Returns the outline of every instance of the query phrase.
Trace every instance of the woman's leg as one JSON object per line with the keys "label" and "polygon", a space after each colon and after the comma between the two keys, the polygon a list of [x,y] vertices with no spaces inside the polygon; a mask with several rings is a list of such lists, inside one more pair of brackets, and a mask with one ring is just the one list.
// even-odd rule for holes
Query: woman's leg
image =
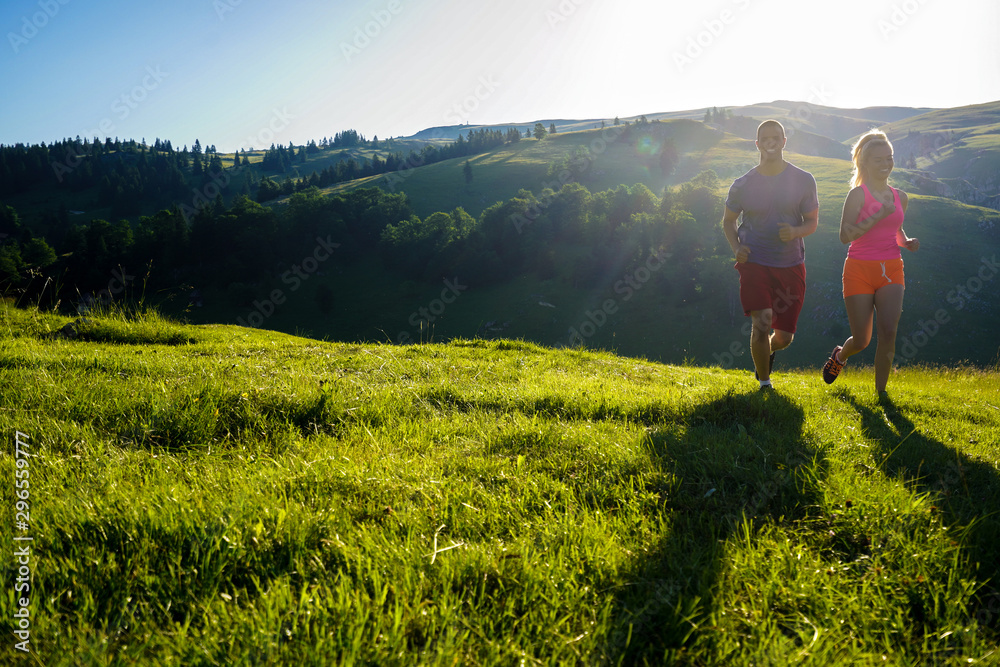
{"label": "woman's leg", "polygon": [[871,340],[874,311],[876,304],[875,294],[859,294],[850,296],[844,298],[851,331],[851,335],[845,342],[839,355],[841,361],[846,362],[849,357],[862,351],[867,347]]}
{"label": "woman's leg", "polygon": [[875,301],[877,336],[877,342],[875,366],[875,381],[876,391],[885,391],[891,369],[895,351],[895,342],[899,320],[901,315],[904,292],[904,286],[895,284],[891,284],[880,288],[875,295]]}

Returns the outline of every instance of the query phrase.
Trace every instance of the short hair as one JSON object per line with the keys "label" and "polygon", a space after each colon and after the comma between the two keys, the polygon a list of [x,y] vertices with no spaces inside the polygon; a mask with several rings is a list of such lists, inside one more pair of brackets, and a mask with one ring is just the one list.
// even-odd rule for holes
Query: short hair
{"label": "short hair", "polygon": [[776,126],[781,132],[782,137],[786,137],[785,132],[783,125],[779,121],[771,119],[769,119],[760,123],[757,129],[756,137],[759,141],[760,131],[766,127]]}

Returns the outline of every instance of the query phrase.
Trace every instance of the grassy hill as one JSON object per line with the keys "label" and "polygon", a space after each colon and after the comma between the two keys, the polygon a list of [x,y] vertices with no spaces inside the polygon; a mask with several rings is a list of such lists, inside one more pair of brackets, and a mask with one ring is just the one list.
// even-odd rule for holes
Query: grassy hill
{"label": "grassy hill", "polygon": [[[443,285],[411,285],[372,261],[346,261],[330,276],[315,280],[266,323],[267,328],[339,340],[399,342],[403,333],[413,340],[498,335],[532,340],[550,346],[569,345],[572,330],[587,322],[606,300],[615,299],[617,311],[586,340],[588,346],[667,362],[730,363],[732,367],[750,367],[745,322],[738,305],[738,282],[728,257],[704,258],[706,280],[685,290],[683,281],[672,275],[672,289],[653,281],[626,302],[613,286],[626,275],[611,275],[595,289],[579,290],[565,272],[556,276],[527,273],[500,287],[467,291],[435,321],[433,331],[414,331],[409,316],[436,300]],[[515,196],[522,187],[540,196],[545,187],[559,184],[560,165],[585,152],[592,158],[570,174],[594,193],[624,183],[641,183],[657,194],[710,168],[720,176],[720,195],[724,196],[731,181],[757,164],[752,142],[690,119],[650,123],[624,141],[622,127],[560,133],[541,141],[525,140],[470,159],[474,176],[469,186],[462,173],[463,160],[450,160],[412,170],[390,186],[406,193],[420,216],[461,206],[475,216],[492,203]],[[1000,246],[1000,215],[994,210],[923,194],[909,186],[921,172],[898,169],[893,180],[912,193],[905,230],[923,241],[920,252],[905,256],[908,288],[899,333],[899,362],[994,364],[1000,351],[994,332],[1000,329],[1000,304],[994,267]],[[851,168],[849,160],[788,152],[787,159],[815,175],[820,197],[820,227],[807,241],[808,293],[796,343],[778,358],[785,367],[817,367],[850,332],[841,296],[841,273],[846,250],[837,233]],[[188,313],[194,321],[237,322],[248,309],[224,304],[221,296],[212,299],[211,313]],[[671,139],[681,157],[672,173],[664,174],[650,150]],[[325,283],[340,294],[334,313],[325,316],[316,309],[312,291]],[[874,360],[874,343],[860,358],[867,364]],[[389,188],[384,176],[363,182]],[[353,183],[331,187],[330,194],[359,185]],[[702,220],[703,224],[717,226],[718,220]]]}
{"label": "grassy hill", "polygon": [[915,156],[917,168],[934,175],[941,183],[937,188],[938,194],[996,208],[1000,207],[1000,102],[934,111],[889,124],[882,128],[894,142],[897,156]]}
{"label": "grassy hill", "polygon": [[[949,110],[890,108],[847,110],[802,103],[778,101],[731,110],[739,115],[720,124],[703,123],[704,110],[647,115],[650,123],[600,127],[598,121],[554,122],[560,130],[542,141],[527,139],[481,154],[331,186],[328,195],[367,185],[405,193],[420,218],[461,207],[474,216],[526,188],[537,195],[572,178],[594,193],[639,182],[658,195],[711,168],[720,176],[719,195],[724,195],[731,180],[755,166],[757,159],[751,139],[756,115],[783,118],[790,131],[787,159],[815,174],[820,194],[820,228],[807,242],[808,294],[796,343],[779,357],[779,368],[816,368],[849,332],[840,292],[840,278],[845,249],[836,235],[850,171],[846,147],[857,133],[881,124],[895,141],[897,156],[918,155],[914,170],[897,166],[893,181],[912,194],[905,229],[924,243],[919,253],[905,256],[908,288],[899,333],[898,363],[970,363],[988,367],[1000,358],[996,332],[1000,327],[1000,300],[996,286],[996,256],[1000,246],[1000,215],[990,205],[988,184],[1000,174],[999,103]],[[625,301],[614,286],[628,275],[606,275],[586,290],[578,287],[570,265],[551,271],[526,271],[505,285],[461,291],[461,298],[438,315],[429,331],[415,328],[413,314],[438,304],[443,284],[414,284],[371,257],[336,256],[267,319],[266,328],[321,338],[356,342],[447,339],[491,336],[522,338],[555,347],[570,344],[581,325],[594,328],[585,345],[658,361],[750,367],[745,320],[739,311],[736,275],[727,256],[700,257],[698,277],[660,274]],[[284,286],[274,270],[261,269],[259,281],[242,289],[250,298],[232,299],[225,285],[205,289],[205,308],[184,312],[185,301],[163,307],[196,323],[246,321],[251,303]],[[329,166],[348,152],[323,151],[292,167],[302,174]],[[430,129],[425,137],[392,139],[392,149],[406,150],[449,139]],[[26,193],[36,207],[54,207],[53,192]],[[677,162],[665,170],[659,156],[671,142],[677,152]],[[334,295],[332,313],[316,307],[322,289]],[[85,208],[86,193],[74,193],[68,209]],[[369,158],[376,150],[359,146],[349,154]],[[599,311],[610,298],[616,312],[602,315]],[[864,363],[873,361],[874,345],[859,358]],[[591,249],[580,247],[571,251],[584,260]],[[290,265],[312,250],[303,247],[303,255],[283,258]],[[468,183],[462,169],[467,160],[473,171]],[[707,218],[698,221],[714,229],[719,220]],[[268,203],[281,212],[288,199]],[[470,277],[453,274],[446,278],[462,283]],[[69,217],[73,223],[96,213]]]}
{"label": "grassy hill", "polygon": [[[477,156],[442,161],[397,174],[390,174],[332,186],[325,191],[332,194],[356,187],[377,186],[389,191],[406,193],[418,215],[425,217],[436,211],[449,211],[460,205],[474,216],[496,202],[512,198],[522,188],[538,193],[546,186],[561,187],[560,174],[564,169],[593,192],[625,184],[643,183],[658,195],[667,184],[689,180],[664,174],[652,149],[670,137],[683,157],[690,153],[697,155],[722,139],[724,134],[695,121],[682,120],[648,125],[646,143],[640,136],[639,143],[623,140],[625,125],[555,134],[541,140],[525,139]],[[462,169],[467,159],[471,165],[473,176],[471,184],[466,182]],[[588,156],[586,166],[574,167],[572,163],[582,155]]]}
{"label": "grassy hill", "polygon": [[[0,426],[9,444],[1,458],[5,501],[13,514],[15,469],[21,474],[26,526],[4,522],[3,540],[30,537],[30,590],[14,593],[19,564],[5,558],[4,616],[30,612],[30,649],[42,664],[789,664],[824,665],[995,664],[1000,633],[998,518],[1000,502],[1000,383],[996,370],[909,367],[891,378],[891,401],[877,402],[870,387],[871,369],[852,367],[831,387],[813,373],[785,373],[776,393],[761,394],[747,375],[715,367],[666,365],[606,353],[549,349],[518,341],[459,340],[446,345],[342,344],[227,326],[181,326],[153,315],[93,317],[85,322],[4,306],[0,312]],[[29,457],[17,457],[14,439],[28,446]]]}

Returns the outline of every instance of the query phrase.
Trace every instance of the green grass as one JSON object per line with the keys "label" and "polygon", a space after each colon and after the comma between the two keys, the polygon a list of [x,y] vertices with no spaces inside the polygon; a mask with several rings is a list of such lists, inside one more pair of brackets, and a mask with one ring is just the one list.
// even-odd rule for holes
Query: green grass
{"label": "green grass", "polygon": [[[586,167],[573,166],[573,176],[593,193],[623,184],[643,183],[659,196],[666,185],[684,182],[701,172],[697,158],[682,160],[676,175],[664,177],[655,157],[637,145],[645,137],[652,137],[656,142],[672,136],[680,153],[693,152],[696,156],[722,139],[722,134],[692,120],[674,120],[660,123],[652,123],[644,128],[634,127],[634,137],[630,142],[623,139],[625,125],[558,133],[541,140],[526,138],[479,155],[442,161],[395,174],[373,177],[331,186],[323,191],[331,194],[357,187],[380,187],[388,191],[401,191],[406,193],[416,213],[422,218],[438,211],[450,211],[460,205],[474,217],[496,202],[513,198],[521,188],[539,195],[546,185],[559,190],[559,170],[550,173],[550,167],[565,159],[572,161],[580,151],[587,150],[593,159]],[[471,164],[473,176],[471,184],[466,182],[462,168],[467,160]]]}
{"label": "green grass", "polygon": [[[997,371],[906,367],[890,379],[891,403],[873,397],[871,369],[850,367],[833,387],[823,384],[816,368],[776,374],[777,392],[761,396],[749,374],[710,367],[672,366],[605,353],[550,349],[518,341],[467,340],[412,346],[328,343],[234,327],[184,327],[150,314],[92,319],[77,340],[54,336],[70,319],[3,306],[0,328],[0,425],[8,443],[1,458],[4,503],[13,507],[14,431],[30,437],[30,530],[32,537],[31,644],[42,664],[689,664],[920,665],[996,664],[1000,625],[998,522],[1000,414]],[[6,558],[2,615],[12,619],[16,565]],[[12,519],[3,523],[2,541],[14,545]]]}

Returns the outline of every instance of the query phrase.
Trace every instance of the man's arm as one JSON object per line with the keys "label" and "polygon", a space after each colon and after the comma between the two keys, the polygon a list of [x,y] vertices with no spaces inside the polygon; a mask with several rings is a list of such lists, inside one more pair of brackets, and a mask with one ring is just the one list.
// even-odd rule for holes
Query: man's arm
{"label": "man's arm", "polygon": [[797,226],[792,226],[787,223],[779,223],[779,238],[785,242],[790,241],[796,238],[803,238],[814,233],[817,229],[818,225],[818,208],[810,213],[803,214],[803,223]]}
{"label": "man's arm", "polygon": [[801,184],[802,190],[802,196],[799,202],[800,208],[811,208],[812,210],[802,214],[802,222],[795,226],[785,223],[778,223],[779,231],[778,230],[779,239],[783,242],[788,242],[798,238],[803,238],[812,234],[818,229],[818,218],[819,200],[815,178],[806,171],[804,176],[809,178]]}
{"label": "man's arm", "polygon": [[723,231],[730,245],[736,261],[740,263],[746,263],[750,254],[750,248],[740,243],[738,236],[737,223],[740,213],[725,207],[724,216],[722,222]]}

